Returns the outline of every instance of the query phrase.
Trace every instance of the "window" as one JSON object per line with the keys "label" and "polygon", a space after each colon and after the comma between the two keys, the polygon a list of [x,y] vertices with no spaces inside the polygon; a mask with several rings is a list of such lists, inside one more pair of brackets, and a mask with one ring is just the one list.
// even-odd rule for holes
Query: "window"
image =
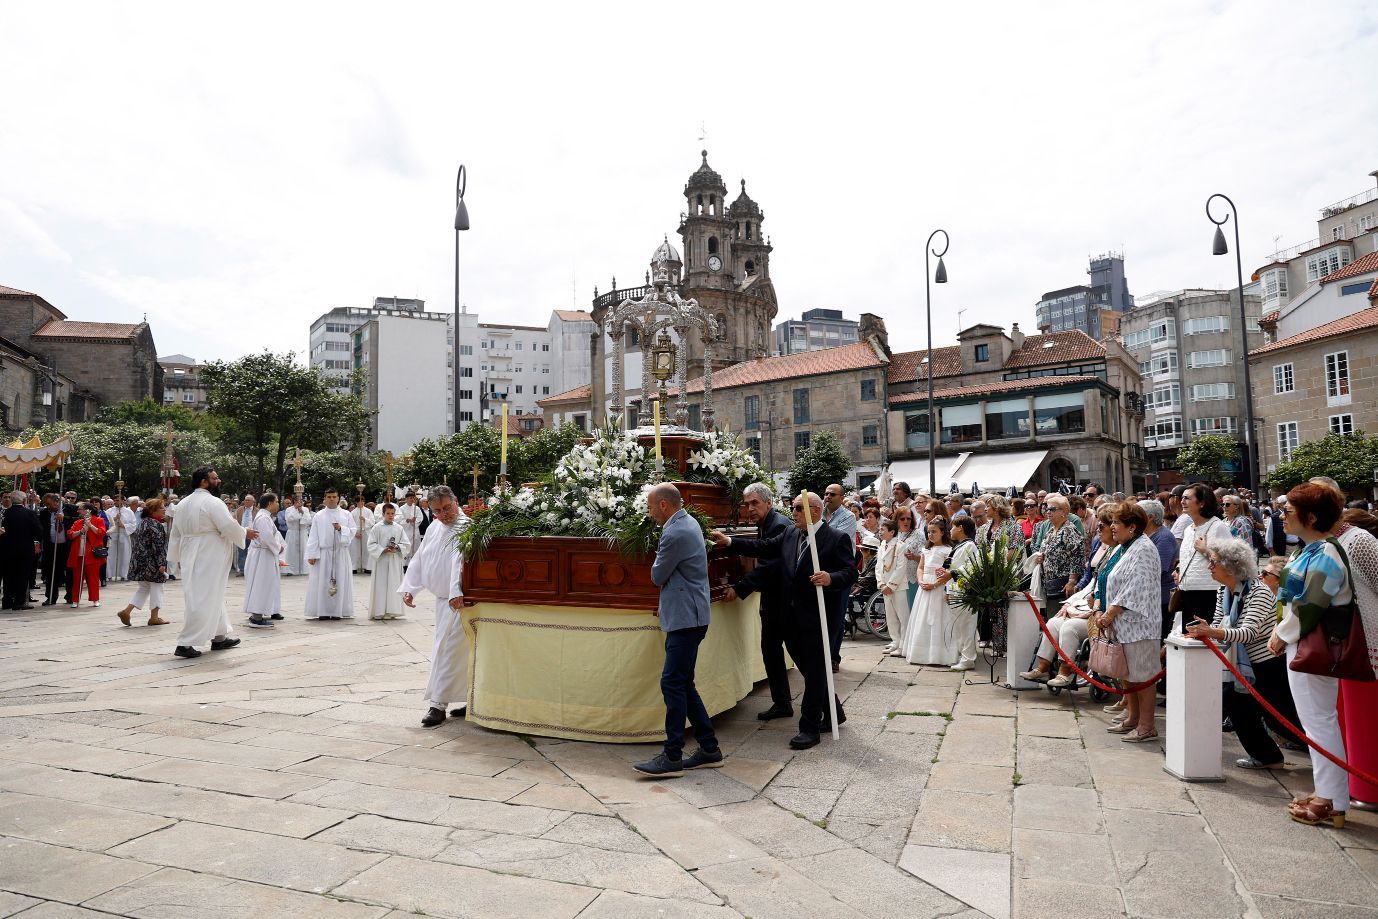
{"label": "window", "polygon": [[578,430],[583,431],[587,431],[587,416],[583,414],[577,414],[573,416],[573,423]]}
{"label": "window", "polygon": [[326,351],[349,351],[352,345],[348,342],[343,342],[329,341],[324,343]]}
{"label": "window", "polygon": [[1236,419],[1232,417],[1195,418],[1192,423],[1192,432],[1194,436],[1225,434],[1233,434],[1236,430]]}
{"label": "window", "polygon": [[515,343],[515,350],[519,351],[523,350],[522,343],[523,342],[517,341]]}
{"label": "window", "polygon": [[544,353],[549,351],[549,343],[543,343],[541,349]]}
{"label": "window", "polygon": [[1299,446],[1299,427],[1297,422],[1285,422],[1277,424],[1277,437],[1280,462],[1286,462],[1290,460],[1292,452]]}
{"label": "window", "polygon": [[[1344,285],[1341,288],[1341,296],[1345,296],[1366,293],[1372,285],[1372,281],[1364,281],[1359,283]],[[176,371],[179,373],[183,371]]]}
{"label": "window", "polygon": [[461,389],[459,395],[461,400],[473,400],[473,390],[469,390]]}
{"label": "window", "polygon": [[869,425],[864,425],[862,429],[862,446],[877,446],[879,443],[879,426],[874,424]]}
{"label": "window", "polygon": [[489,348],[489,344],[488,340],[481,340],[480,344],[480,348],[485,350]]}
{"label": "window", "polygon": [[1182,422],[1180,417],[1173,417],[1144,426],[1144,446],[1148,448],[1170,446],[1182,443]]}
{"label": "window", "polygon": [[1213,384],[1198,384],[1190,387],[1190,401],[1195,402],[1224,400],[1235,398],[1234,383],[1215,383]]}
{"label": "window", "polygon": [[860,381],[860,395],[861,401],[874,401],[876,398],[876,380],[873,378],[869,379],[864,379]]}
{"label": "window", "polygon": [[1378,215],[1368,214],[1358,218],[1357,227],[1361,233],[1371,230],[1378,224]]}
{"label": "window", "polygon": [[1127,350],[1133,350],[1147,346],[1150,338],[1150,330],[1145,329],[1129,333],[1124,336],[1125,346]]}
{"label": "window", "polygon": [[463,422],[472,422],[474,419],[472,411],[460,411],[460,420]]}
{"label": "window", "polygon": [[523,372],[524,369],[522,364],[517,364],[512,367],[512,372],[519,374]]}
{"label": "window", "polygon": [[793,420],[795,424],[799,424],[808,423],[810,419],[809,408],[809,389],[795,389],[793,392]]}
{"label": "window", "polygon": [[759,413],[760,397],[755,395],[745,397],[744,402],[744,425],[746,429],[759,429]]}
{"label": "window", "polygon": [[1279,394],[1289,393],[1294,391],[1293,363],[1273,365],[1274,393]]}
{"label": "window", "polygon": [[1336,241],[1339,240],[1344,239],[1344,229],[1343,225],[1332,227],[1332,240]]}
{"label": "window", "polygon": [[929,419],[928,414],[925,410],[921,412],[907,412],[905,416],[905,448],[911,450],[928,447],[928,425]]}
{"label": "window", "polygon": [[1329,427],[1330,433],[1345,435],[1352,434],[1354,430],[1353,418],[1352,414],[1347,413],[1345,414],[1333,415],[1329,416]]}
{"label": "window", "polygon": [[707,251],[709,255],[717,254],[719,250],[719,243],[717,238],[713,236],[710,236],[707,241]]}
{"label": "window", "polygon": [[759,463],[761,460],[761,440],[759,436],[751,437],[746,438],[745,443],[746,448],[751,452],[755,460]]}
{"label": "window", "polygon": [[1263,287],[1263,300],[1265,304],[1288,298],[1288,288],[1287,273],[1285,268],[1275,268],[1262,273],[1260,277]]}
{"label": "window", "polygon": [[1347,351],[1342,351],[1325,355],[1325,366],[1328,403],[1332,405],[1337,404],[1348,404],[1350,400],[1350,381],[1349,377]]}
{"label": "window", "polygon": [[1178,359],[1176,351],[1169,351],[1155,355],[1150,360],[1139,363],[1141,376],[1150,377],[1166,374],[1175,374],[1178,370]]}
{"label": "window", "polygon": [[461,345],[460,350],[461,356],[472,356],[473,352],[473,345]]}
{"label": "window", "polygon": [[1024,398],[985,402],[985,413],[987,436],[990,440],[1009,438],[1028,438],[1030,430],[1028,399]]}
{"label": "window", "polygon": [[1313,282],[1349,264],[1352,260],[1350,248],[1347,244],[1343,246],[1335,246],[1307,257],[1306,262],[1307,282]]}
{"label": "window", "polygon": [[1082,392],[1044,395],[1035,397],[1036,433],[1041,436],[1083,432],[1085,428],[1084,398]]}
{"label": "window", "polygon": [[701,406],[697,404],[689,404],[687,414],[687,427],[691,430],[701,430]]}
{"label": "window", "polygon": [[1212,350],[1196,351],[1190,352],[1188,356],[1188,367],[1193,368],[1225,366],[1230,363],[1229,349],[1210,349]]}
{"label": "window", "polygon": [[975,354],[974,358],[975,362],[981,363],[989,361],[989,348],[988,344],[979,344],[975,346]]}
{"label": "window", "polygon": [[980,442],[982,435],[982,416],[980,404],[973,403],[965,405],[945,406],[939,409],[940,423],[940,442],[945,444],[956,443],[971,443]]}
{"label": "window", "polygon": [[548,396],[550,393],[550,388],[547,384],[547,386],[541,386],[543,396]]}
{"label": "window", "polygon": [[1150,328],[1150,340],[1153,345],[1157,345],[1167,343],[1175,339],[1175,320],[1171,319],[1166,319],[1154,323]]}
{"label": "window", "polygon": [[794,437],[795,449],[796,454],[808,449],[810,445],[810,432],[806,431],[800,431],[795,433]]}
{"label": "window", "polygon": [[1184,324],[1184,334],[1188,336],[1198,334],[1228,332],[1229,324],[1227,316],[1212,316],[1186,320]]}
{"label": "window", "polygon": [[541,365],[541,374],[550,374],[550,365]]}
{"label": "window", "polygon": [[473,367],[460,367],[460,374],[461,378],[473,378]]}
{"label": "window", "polygon": [[1180,390],[1180,384],[1174,383],[1162,386],[1155,387],[1147,396],[1145,400],[1145,407],[1154,411],[1179,410],[1181,405]]}
{"label": "window", "polygon": [[516,394],[523,394],[523,388],[522,384],[516,384],[515,390]]}

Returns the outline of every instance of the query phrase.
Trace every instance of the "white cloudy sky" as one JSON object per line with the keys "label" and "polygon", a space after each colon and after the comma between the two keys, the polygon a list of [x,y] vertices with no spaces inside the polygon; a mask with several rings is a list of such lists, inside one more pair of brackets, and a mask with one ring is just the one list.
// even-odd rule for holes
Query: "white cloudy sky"
{"label": "white cloudy sky", "polygon": [[1365,0],[1239,3],[709,4],[4,3],[0,14],[0,284],[38,292],[76,319],[135,322],[146,311],[161,352],[228,359],[264,345],[303,350],[310,320],[332,306],[370,304],[374,295],[421,296],[433,309],[452,309],[454,169],[467,163],[472,227],[461,248],[462,298],[485,319],[544,324],[551,308],[585,307],[595,285],[638,282],[661,235],[674,232],[705,125],[711,162],[734,192],[741,177],[765,212],[782,318],[816,306],[882,313],[897,349],[923,346],[923,242],[935,226],[951,232],[950,284],[936,290],[935,341],[948,343],[961,320],[1033,324],[1032,305],[1043,291],[1081,282],[1089,253],[1123,248],[1132,292],[1234,284],[1233,259],[1212,258],[1203,202],[1212,191],[1229,192],[1242,209],[1246,272],[1273,250],[1314,237],[1317,208],[1370,187],[1378,164],[1378,5]]}

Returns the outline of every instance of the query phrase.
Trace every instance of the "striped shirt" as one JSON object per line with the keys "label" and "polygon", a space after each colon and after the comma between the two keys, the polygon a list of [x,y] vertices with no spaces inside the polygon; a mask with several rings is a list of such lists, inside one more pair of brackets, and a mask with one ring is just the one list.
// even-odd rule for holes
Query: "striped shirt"
{"label": "striped shirt", "polygon": [[1276,621],[1276,599],[1270,588],[1261,581],[1254,581],[1244,596],[1236,627],[1229,627],[1227,623],[1233,598],[1225,588],[1221,587],[1217,596],[1215,615],[1211,626],[1225,630],[1225,641],[1242,643],[1250,661],[1255,663],[1269,660],[1275,657],[1267,647]]}

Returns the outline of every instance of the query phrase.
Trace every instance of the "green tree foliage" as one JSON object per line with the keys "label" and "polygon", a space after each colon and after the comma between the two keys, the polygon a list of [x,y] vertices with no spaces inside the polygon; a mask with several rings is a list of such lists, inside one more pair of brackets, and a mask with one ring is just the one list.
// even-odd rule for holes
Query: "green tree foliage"
{"label": "green tree foliage", "polygon": [[[479,491],[489,492],[493,489],[500,466],[501,438],[500,432],[491,426],[477,423],[468,426],[464,431],[435,440],[424,439],[415,444],[411,451],[413,478],[424,485],[448,484],[461,498],[466,498],[472,489],[472,468],[477,463],[480,468]],[[518,482],[515,465],[518,442],[513,438],[509,443],[509,481]]]}
{"label": "green tree foliage", "polygon": [[[363,483],[366,500],[375,501],[383,497],[386,489],[386,470],[380,454],[352,451],[330,451],[307,454],[303,453],[302,479],[306,492],[314,497],[318,507],[326,487],[335,487],[340,493],[344,505],[351,505],[357,493],[357,483]],[[286,486],[289,494],[295,481],[295,471]]]}
{"label": "green tree foliage", "polygon": [[1225,462],[1239,459],[1242,449],[1239,443],[1229,436],[1221,435],[1207,435],[1194,438],[1188,445],[1180,449],[1177,454],[1177,463],[1184,475],[1202,480],[1212,485],[1224,485],[1233,482],[1233,475],[1222,468]]}
{"label": "green tree foliage", "polygon": [[[82,498],[116,493],[116,481],[122,471],[125,483],[125,494],[136,494],[146,497],[156,494],[165,445],[163,424],[93,421],[54,428],[45,427],[25,432],[25,438],[38,434],[45,444],[64,435],[72,437],[73,449],[63,477],[64,488],[74,490]],[[217,444],[201,430],[174,430],[173,447],[183,470],[188,473],[197,465],[210,461],[217,451]],[[58,489],[58,471],[42,470],[31,479],[32,487],[39,493]]]}
{"label": "green tree foliage", "polygon": [[852,463],[835,434],[825,431],[814,435],[811,446],[798,455],[790,471],[790,486],[792,495],[806,489],[822,494],[827,485],[842,482],[852,467]]}
{"label": "green tree foliage", "polygon": [[568,422],[558,427],[541,429],[517,442],[511,443],[508,450],[515,455],[516,465],[513,469],[513,455],[509,455],[509,468],[514,482],[534,481],[552,475],[560,459],[570,452],[576,443],[588,435],[573,424]]}
{"label": "green tree foliage", "polygon": [[[289,450],[297,447],[325,452],[346,445],[361,449],[368,427],[368,413],[357,395],[332,393],[329,382],[318,370],[297,364],[292,353],[280,355],[266,351],[231,362],[212,362],[202,366],[200,376],[207,386],[209,412],[225,420],[241,435],[243,451],[253,458],[252,482],[275,482],[281,489]],[[268,456],[273,454],[272,477],[268,476]]]}
{"label": "green tree foliage", "polygon": [[1378,468],[1378,437],[1365,436],[1361,431],[1346,435],[1330,434],[1323,439],[1302,444],[1293,451],[1289,460],[1276,466],[1265,478],[1266,486],[1282,493],[1314,476],[1328,476],[1336,480],[1342,488],[1351,489],[1367,488],[1372,485],[1374,470]]}

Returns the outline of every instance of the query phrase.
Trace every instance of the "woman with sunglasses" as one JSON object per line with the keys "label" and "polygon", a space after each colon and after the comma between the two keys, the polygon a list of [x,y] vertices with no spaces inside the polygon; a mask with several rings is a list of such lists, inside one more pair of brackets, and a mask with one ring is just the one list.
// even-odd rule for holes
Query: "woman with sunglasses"
{"label": "woman with sunglasses", "polygon": [[1253,523],[1252,516],[1248,513],[1246,501],[1241,497],[1227,493],[1222,500],[1225,516],[1225,521],[1234,537],[1252,545]]}

